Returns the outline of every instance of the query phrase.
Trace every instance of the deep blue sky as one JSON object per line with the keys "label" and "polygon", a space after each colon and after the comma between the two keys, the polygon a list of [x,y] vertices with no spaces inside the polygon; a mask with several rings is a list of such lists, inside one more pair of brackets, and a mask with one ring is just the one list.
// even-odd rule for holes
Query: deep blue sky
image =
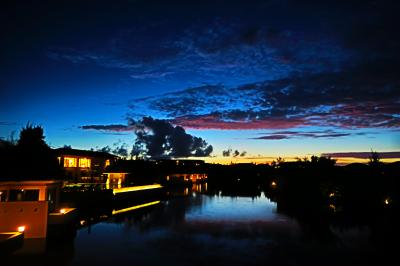
{"label": "deep blue sky", "polygon": [[247,159],[282,156],[303,156],[322,153],[368,151],[372,149],[384,152],[399,150],[400,108],[400,67],[398,21],[399,4],[395,1],[324,1],[318,4],[309,1],[131,1],[26,1],[2,1],[0,9],[1,36],[0,53],[0,136],[5,138],[28,122],[42,125],[45,129],[47,140],[54,148],[65,144],[80,148],[132,145],[134,138],[132,123],[144,116],[163,119],[184,127],[191,134],[201,137],[214,146],[214,156],[221,157],[222,151],[229,148],[247,152]]}

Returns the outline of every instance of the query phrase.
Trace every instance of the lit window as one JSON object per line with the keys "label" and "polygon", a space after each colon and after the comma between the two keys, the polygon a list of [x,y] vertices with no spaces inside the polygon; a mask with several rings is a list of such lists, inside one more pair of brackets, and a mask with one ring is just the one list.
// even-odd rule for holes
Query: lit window
{"label": "lit window", "polygon": [[82,168],[90,168],[91,163],[91,159],[85,158],[80,158],[79,161],[79,167]]}
{"label": "lit window", "polygon": [[105,167],[109,166],[110,165],[110,161],[108,158],[105,162]]}
{"label": "lit window", "polygon": [[64,167],[77,167],[77,158],[68,157],[64,157]]}

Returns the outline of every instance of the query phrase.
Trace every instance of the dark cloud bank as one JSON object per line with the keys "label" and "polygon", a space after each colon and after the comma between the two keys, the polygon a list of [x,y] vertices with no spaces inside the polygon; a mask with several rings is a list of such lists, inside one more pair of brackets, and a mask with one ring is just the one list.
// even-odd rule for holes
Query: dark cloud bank
{"label": "dark cloud bank", "polygon": [[[140,121],[137,121],[130,119],[128,125],[115,125],[115,129],[112,125],[103,126],[99,125],[88,125],[80,127],[87,130],[91,129],[95,130],[112,131],[133,131],[136,136],[136,141],[131,153],[132,156],[141,156],[155,159],[166,158],[195,157],[209,157],[213,150],[213,147],[200,137],[193,136],[187,133],[183,127],[173,125],[167,121],[144,116]],[[117,149],[121,149],[121,147],[117,147]],[[126,152],[124,148],[122,152]]]}
{"label": "dark cloud bank", "polygon": [[[322,154],[322,156],[324,156],[336,158],[350,158],[369,159],[371,156],[371,152],[343,152],[339,153],[330,153]],[[396,159],[400,158],[400,152],[379,152],[378,154],[380,158],[385,159]]]}
{"label": "dark cloud bank", "polygon": [[322,131],[309,131],[305,132],[299,131],[277,131],[275,132],[262,134],[262,136],[254,138],[252,139],[273,140],[291,139],[294,138],[333,138],[349,136],[356,135],[366,135],[369,133],[365,132],[352,133],[348,132],[339,132],[331,130],[324,130]]}
{"label": "dark cloud bank", "polygon": [[[234,5],[229,10],[237,20],[225,13],[224,20],[214,14],[203,18],[199,21],[189,20],[185,27],[169,27],[177,30],[172,33],[160,26],[155,43],[164,44],[155,46],[154,56],[147,60],[130,60],[141,57],[137,53],[144,54],[141,47],[129,50],[131,40],[138,36],[134,30],[115,37],[121,45],[115,50],[136,56],[116,59],[112,57],[86,57],[102,66],[130,69],[133,78],[159,77],[159,81],[166,76],[171,77],[175,74],[186,75],[202,84],[188,88],[176,87],[178,91],[132,100],[129,105],[129,118],[140,119],[142,113],[164,118],[174,125],[164,130],[174,135],[183,128],[233,130],[265,129],[275,131],[253,139],[273,140],[297,138],[334,138],[365,134],[367,129],[396,130],[400,129],[400,52],[400,39],[397,28],[399,3],[395,1],[325,1],[321,3],[306,1],[256,1],[245,6],[252,9],[243,9],[244,5]],[[164,156],[159,147],[165,138],[165,133],[160,133],[160,139],[143,136],[142,141],[154,156]],[[83,126],[84,129],[96,129],[106,131],[134,131],[136,124],[126,125]],[[197,154],[196,149],[180,151],[172,143],[168,154]],[[223,154],[231,156],[233,152],[228,150]],[[296,129],[307,128],[306,132]],[[154,149],[151,143],[158,143]],[[197,142],[193,139],[186,143]]]}
{"label": "dark cloud bank", "polygon": [[316,74],[300,77],[292,77],[279,80],[262,82],[229,88],[219,85],[195,88],[151,98],[140,99],[130,108],[134,109],[140,103],[169,117],[174,123],[188,128],[205,129],[283,129],[304,126],[326,126],[349,129],[366,128],[400,128],[400,80],[395,69],[383,68],[375,65],[349,70],[345,72]]}

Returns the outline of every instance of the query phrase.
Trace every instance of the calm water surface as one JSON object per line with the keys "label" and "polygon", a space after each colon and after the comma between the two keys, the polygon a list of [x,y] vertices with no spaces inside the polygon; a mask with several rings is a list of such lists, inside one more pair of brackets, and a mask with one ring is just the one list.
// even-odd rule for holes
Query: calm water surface
{"label": "calm water surface", "polygon": [[[361,229],[345,232],[332,230],[340,241],[334,243],[317,241],[309,238],[300,225],[295,220],[276,212],[277,205],[262,194],[258,197],[234,197],[193,193],[189,196],[177,198],[148,207],[113,216],[99,223],[84,226],[77,231],[75,237],[61,241],[49,241],[31,245],[43,246],[43,251],[17,253],[12,257],[13,265],[24,264],[29,260],[31,265],[36,263],[52,265],[268,265],[330,265],[362,263],[366,254],[371,251],[368,242],[368,230]],[[358,243],[355,249],[350,245],[354,242]]]}

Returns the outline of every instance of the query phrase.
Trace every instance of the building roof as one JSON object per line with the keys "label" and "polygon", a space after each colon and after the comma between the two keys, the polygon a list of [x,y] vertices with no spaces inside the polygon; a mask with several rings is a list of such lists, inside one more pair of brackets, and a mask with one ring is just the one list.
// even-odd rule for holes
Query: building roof
{"label": "building roof", "polygon": [[97,151],[85,150],[74,149],[68,148],[57,148],[59,149],[54,149],[54,151],[58,156],[62,155],[79,156],[103,158],[108,158],[113,159],[118,158],[118,156],[110,154],[111,153]]}
{"label": "building roof", "polygon": [[0,182],[0,187],[6,187],[10,186],[14,187],[25,186],[25,187],[30,186],[44,186],[59,185],[63,182],[62,181],[56,180],[30,180],[28,181],[8,181]]}

